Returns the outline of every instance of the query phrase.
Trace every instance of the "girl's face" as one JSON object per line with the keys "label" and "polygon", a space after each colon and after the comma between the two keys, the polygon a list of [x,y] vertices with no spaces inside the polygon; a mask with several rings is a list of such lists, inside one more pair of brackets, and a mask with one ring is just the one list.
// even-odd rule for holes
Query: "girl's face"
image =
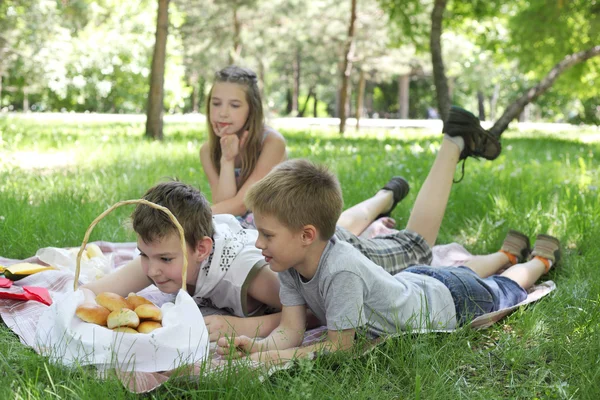
{"label": "girl's face", "polygon": [[212,95],[210,101],[210,110],[209,117],[214,132],[219,137],[229,134],[234,134],[243,133],[242,130],[244,128],[249,115],[249,105],[246,99],[246,93],[243,86],[235,83],[227,82],[216,82],[212,89]]}

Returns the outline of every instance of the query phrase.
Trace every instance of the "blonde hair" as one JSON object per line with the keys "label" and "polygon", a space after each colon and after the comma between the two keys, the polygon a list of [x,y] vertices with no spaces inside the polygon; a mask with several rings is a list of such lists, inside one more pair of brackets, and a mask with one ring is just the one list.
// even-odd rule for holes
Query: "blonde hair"
{"label": "blonde hair", "polygon": [[244,200],[248,208],[257,214],[270,215],[276,217],[283,225],[292,230],[297,231],[306,225],[312,225],[316,227],[322,240],[328,240],[334,235],[337,221],[342,211],[343,205],[343,199],[339,181],[325,166],[315,164],[305,159],[296,159],[283,162],[277,166],[268,174],[249,189]]}
{"label": "blonde hair", "polygon": [[[246,95],[246,100],[249,106],[249,111],[248,118],[245,125],[249,133],[243,148],[241,155],[241,171],[238,183],[238,189],[243,185],[256,166],[262,147],[263,137],[263,133],[265,129],[263,107],[256,74],[249,69],[232,65],[225,68],[219,71],[215,74],[215,83],[224,82],[236,83],[242,87]],[[219,139],[213,129],[210,117],[210,110],[214,84],[208,95],[206,110],[208,130],[208,140],[212,162],[220,175],[221,149]]]}

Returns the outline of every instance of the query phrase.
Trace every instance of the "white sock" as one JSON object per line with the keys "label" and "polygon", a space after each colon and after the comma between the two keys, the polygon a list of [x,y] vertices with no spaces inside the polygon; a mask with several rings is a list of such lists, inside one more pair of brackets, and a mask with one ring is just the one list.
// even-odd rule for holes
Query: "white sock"
{"label": "white sock", "polygon": [[447,135],[449,134],[444,134],[444,139],[446,139],[458,146],[460,153],[461,151],[461,154],[465,147],[464,139],[460,136],[456,136],[454,137]]}

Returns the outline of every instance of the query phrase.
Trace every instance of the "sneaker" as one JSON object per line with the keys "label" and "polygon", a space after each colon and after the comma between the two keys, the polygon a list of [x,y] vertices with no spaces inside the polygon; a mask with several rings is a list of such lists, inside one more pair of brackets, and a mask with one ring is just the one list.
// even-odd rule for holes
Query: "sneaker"
{"label": "sneaker", "polygon": [[517,257],[517,262],[520,263],[525,260],[527,260],[531,250],[529,237],[524,234],[518,231],[510,229],[507,234],[502,245],[501,250],[509,253]]}
{"label": "sneaker", "polygon": [[410,188],[408,181],[402,177],[396,176],[389,180],[389,182],[380,190],[388,190],[393,192],[393,204],[391,208],[386,212],[378,215],[376,218],[377,219],[390,216],[391,213],[399,202],[406,197],[409,192]]}
{"label": "sneaker", "polygon": [[498,157],[501,151],[501,145],[498,139],[481,127],[479,119],[469,112],[457,106],[451,106],[448,118],[444,125],[442,132],[447,134],[452,137],[459,136],[464,138],[465,146],[460,156],[460,160],[466,159],[467,157],[484,158],[488,160],[493,160]]}
{"label": "sneaker", "polygon": [[552,261],[553,265],[557,264],[561,256],[560,243],[558,239],[552,236],[544,234],[537,235],[535,244],[533,250],[531,254],[531,258],[538,256]]}

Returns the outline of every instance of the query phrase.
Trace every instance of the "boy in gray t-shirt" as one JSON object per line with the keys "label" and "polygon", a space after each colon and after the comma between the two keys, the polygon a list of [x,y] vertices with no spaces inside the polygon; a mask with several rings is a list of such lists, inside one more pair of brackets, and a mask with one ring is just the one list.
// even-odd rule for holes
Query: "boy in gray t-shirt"
{"label": "boy in gray t-shirt", "polygon": [[[343,204],[339,181],[324,167],[315,165],[305,160],[291,160],[281,164],[247,191],[245,203],[253,212],[259,235],[256,244],[274,272],[278,272],[281,285],[280,298],[283,306],[280,323],[266,338],[258,340],[243,336],[219,339],[217,351],[221,354],[243,355],[249,352],[252,358],[275,361],[300,356],[318,349],[343,350],[353,346],[357,330],[364,331],[370,337],[405,330],[450,329],[465,319],[463,314],[491,299],[492,307],[508,301],[496,301],[506,293],[513,293],[508,302],[518,301],[525,288],[532,285],[545,270],[545,263],[539,259],[515,266],[513,273],[489,284],[479,277],[493,273],[489,265],[468,269],[471,273],[446,275],[431,274],[427,267],[413,267],[415,272],[400,272],[393,277],[364,256],[352,246],[334,237],[335,229]],[[457,162],[471,155],[494,159],[500,152],[500,144],[477,124],[472,123],[473,116],[460,109],[453,109],[442,143],[431,170],[418,195],[405,230],[424,239],[430,247],[434,245],[441,223],[449,195]],[[295,349],[302,341],[305,329],[307,306],[328,330],[327,340],[317,345]],[[547,247],[538,249],[547,264],[555,259],[546,255],[555,249],[553,240],[546,240]],[[462,284],[468,291],[457,290]]]}

